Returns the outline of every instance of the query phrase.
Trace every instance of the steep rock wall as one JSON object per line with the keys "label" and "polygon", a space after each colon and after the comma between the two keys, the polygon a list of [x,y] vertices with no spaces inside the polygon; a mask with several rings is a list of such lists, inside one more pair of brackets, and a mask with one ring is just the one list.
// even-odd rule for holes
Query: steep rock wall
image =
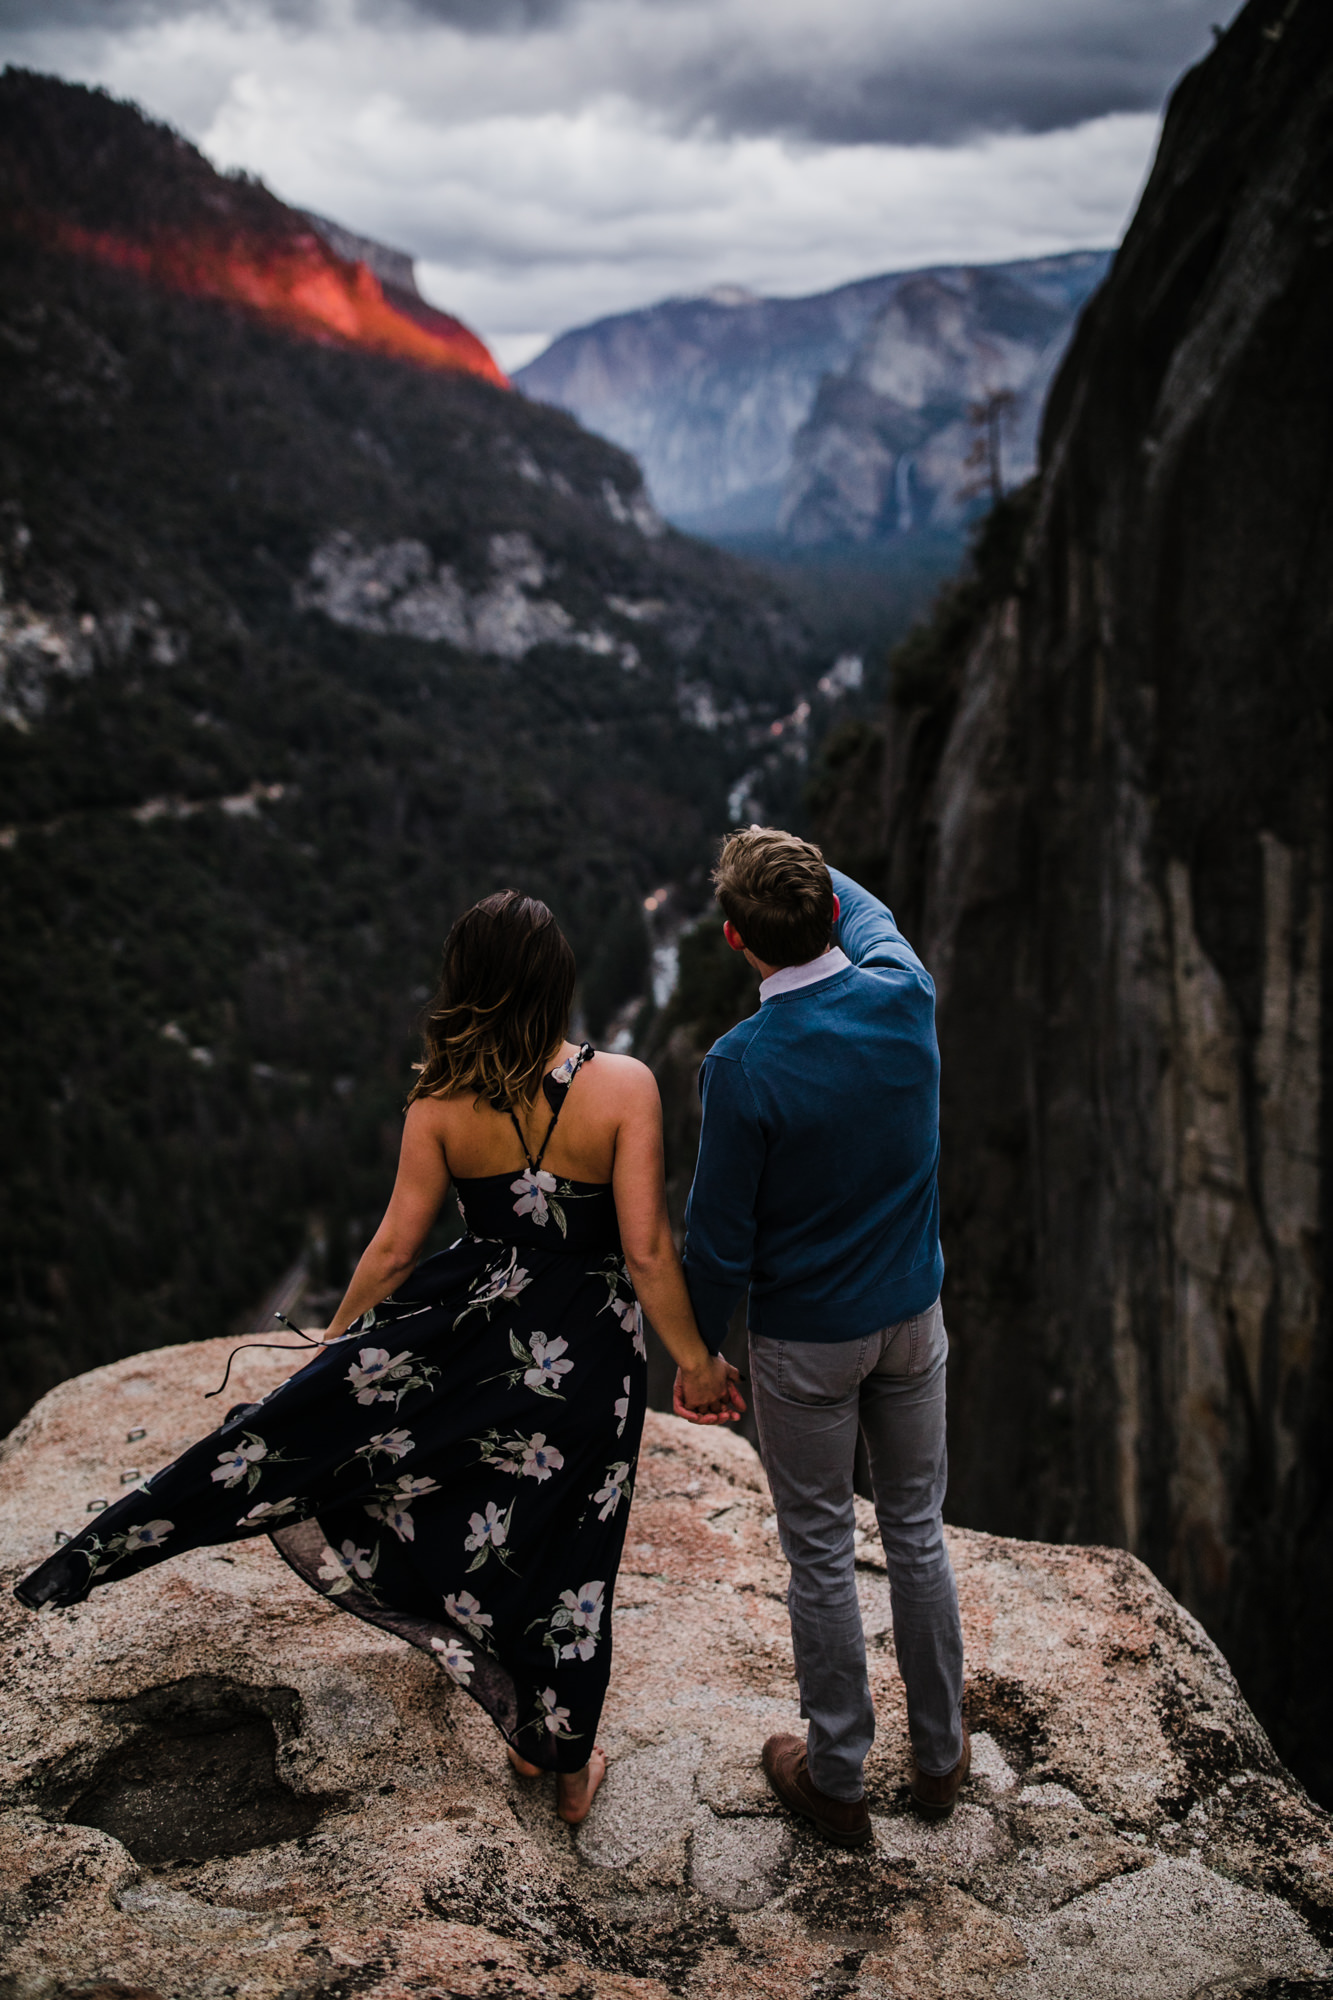
{"label": "steep rock wall", "polygon": [[1138,217],[1053,389],[1026,546],[935,674],[905,677],[882,743],[860,744],[825,799],[830,852],[857,848],[937,977],[944,1070],[943,1181],[954,1363],[953,1518],[1004,1532],[1114,1541],[1141,1554],[1217,1636],[1283,1751],[1326,1797],[1333,1777],[1322,1721],[1333,1575],[1327,1249],[1329,1130],[1329,667],[1333,542],[1333,16],[1310,0],[1254,0],[1177,93]]}

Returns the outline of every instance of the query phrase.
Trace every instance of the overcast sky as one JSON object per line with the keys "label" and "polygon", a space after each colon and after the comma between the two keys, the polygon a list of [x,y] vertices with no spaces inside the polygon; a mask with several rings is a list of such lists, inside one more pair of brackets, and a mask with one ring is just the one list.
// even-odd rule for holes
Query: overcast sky
{"label": "overcast sky", "polygon": [[514,367],[559,331],[605,314],[728,283],[779,294],[804,293],[881,271],[946,260],[993,260],[1117,241],[1151,161],[1164,100],[1179,73],[1210,46],[1210,24],[1235,12],[1232,0],[0,0],[0,58],[110,87],[190,135],[218,165],[250,168],[283,197],[416,253],[425,294],[470,321]]}

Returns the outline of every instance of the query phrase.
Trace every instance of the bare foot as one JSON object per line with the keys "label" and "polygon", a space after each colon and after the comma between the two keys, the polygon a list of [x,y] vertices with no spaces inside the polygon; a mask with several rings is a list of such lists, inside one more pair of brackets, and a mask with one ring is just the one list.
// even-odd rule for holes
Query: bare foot
{"label": "bare foot", "polygon": [[595,1794],[606,1773],[606,1755],[598,1745],[593,1751],[588,1764],[581,1771],[571,1774],[559,1774],[557,1781],[557,1815],[569,1825],[578,1825],[588,1814]]}
{"label": "bare foot", "polygon": [[541,1775],[540,1767],[527,1762],[516,1753],[513,1748],[507,1745],[506,1748],[509,1761],[513,1769],[519,1776],[528,1779],[537,1777]]}

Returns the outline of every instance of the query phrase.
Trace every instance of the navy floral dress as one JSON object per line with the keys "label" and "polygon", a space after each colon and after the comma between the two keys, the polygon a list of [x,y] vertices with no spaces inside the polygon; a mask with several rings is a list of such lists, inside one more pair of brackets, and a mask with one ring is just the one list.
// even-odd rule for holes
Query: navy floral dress
{"label": "navy floral dress", "polygon": [[27,1606],[76,1603],[101,1586],[190,1549],[267,1533],[298,1575],[342,1608],[422,1648],[489,1712],[519,1755],[542,1768],[573,1772],[588,1762],[609,1677],[613,1590],[625,1534],[645,1408],[646,1350],[641,1311],[624,1267],[611,1186],[559,1180],[540,1165],[574,1076],[594,1052],[588,1045],[544,1080],[553,1119],[540,1155],[521,1171],[454,1182],[467,1232],[260,1403],[233,1408],[224,1425],[110,1508],[22,1582],[16,1593]]}

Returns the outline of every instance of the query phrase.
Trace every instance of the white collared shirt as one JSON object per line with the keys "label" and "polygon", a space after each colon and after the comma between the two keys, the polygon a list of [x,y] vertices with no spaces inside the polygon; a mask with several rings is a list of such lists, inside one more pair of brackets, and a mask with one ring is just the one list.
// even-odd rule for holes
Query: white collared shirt
{"label": "white collared shirt", "polygon": [[851,962],[839,947],[833,946],[817,957],[802,964],[780,968],[760,982],[759,992],[761,1004],[774,997],[824,980],[848,968]]}

